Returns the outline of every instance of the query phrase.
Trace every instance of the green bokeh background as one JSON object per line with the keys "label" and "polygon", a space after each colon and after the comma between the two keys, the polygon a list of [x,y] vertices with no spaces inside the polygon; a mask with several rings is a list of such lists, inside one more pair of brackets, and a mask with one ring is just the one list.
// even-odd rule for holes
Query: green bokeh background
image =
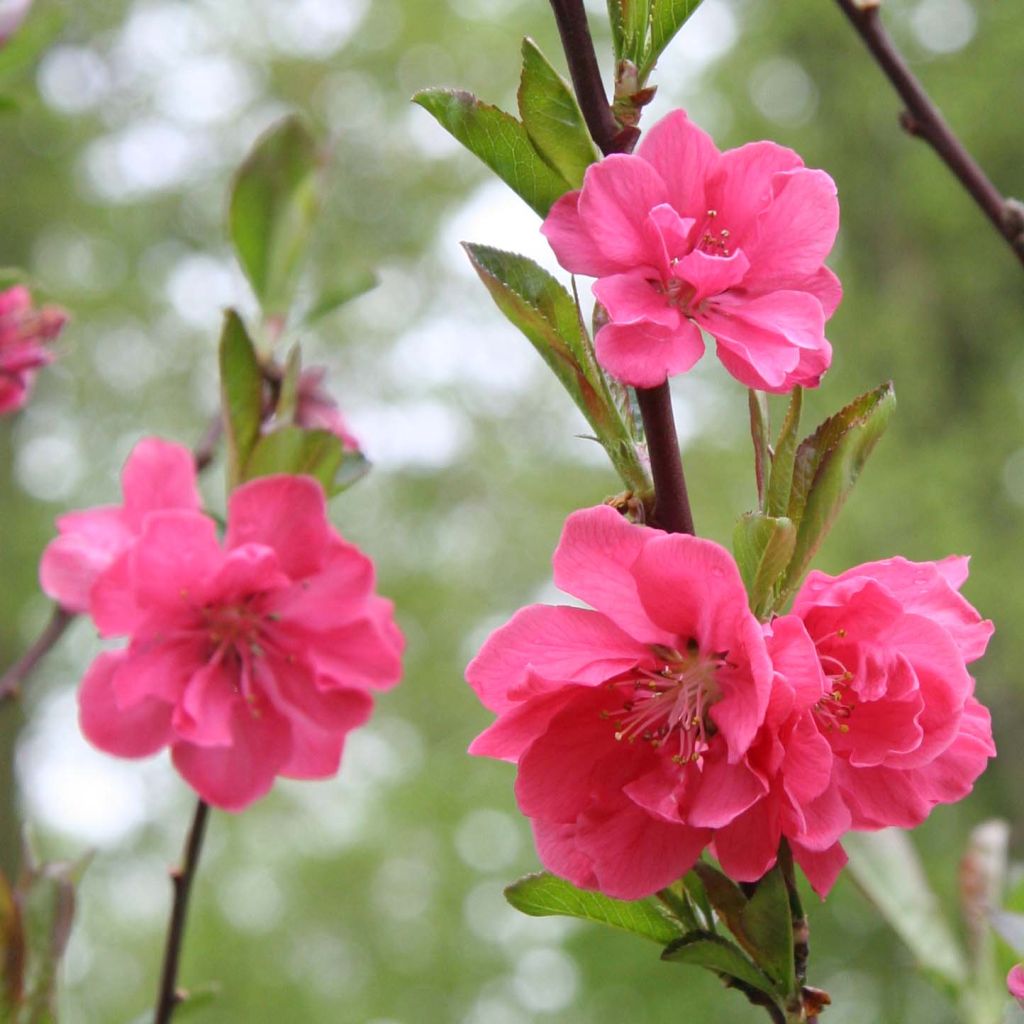
{"label": "green bokeh background", "polygon": [[[219,981],[222,996],[193,1019],[261,1024],[478,1024],[760,1021],[761,1017],[696,970],[659,964],[655,947],[595,928],[518,917],[501,899],[502,884],[537,866],[526,826],[515,811],[510,766],[468,759],[463,750],[489,719],[462,681],[463,667],[487,631],[529,600],[553,600],[548,564],[564,515],[618,489],[567,398],[465,268],[459,238],[538,252],[537,219],[407,99],[425,85],[463,86],[509,108],[515,100],[519,37],[528,33],[561,66],[553,24],[542,0],[199,0],[195,2],[39,1],[32,20],[61,19],[49,52],[16,78],[18,109],[0,114],[0,265],[22,265],[74,318],[28,412],[0,424],[0,665],[14,660],[49,614],[35,583],[37,558],[61,510],[115,500],[117,470],[136,438],[154,433],[193,444],[216,404],[215,339],[221,305],[253,305],[223,238],[224,204],[231,171],[262,128],[287,109],[304,110],[335,145],[330,190],[309,278],[326,285],[369,265],[381,271],[381,286],[301,337],[308,362],[322,362],[378,469],[334,504],[335,523],[378,561],[382,591],[395,599],[408,641],[406,682],[380,700],[375,723],[352,741],[338,781],[284,785],[242,816],[213,816],[182,965],[185,984]],[[939,809],[916,835],[937,889],[955,906],[957,861],[971,826],[992,816],[1021,819],[1022,714],[1024,507],[1024,318],[1021,267],[932,153],[897,129],[897,101],[832,3],[709,0],[663,57],[652,117],[682,104],[726,146],[770,136],[832,173],[839,186],[844,222],[833,262],[847,294],[829,329],[836,359],[822,389],[809,397],[808,424],[888,377],[895,380],[900,409],[817,564],[828,571],[897,553],[920,559],[972,552],[968,597],[997,623],[996,637],[978,674],[980,695],[993,709],[1000,756],[964,805]],[[34,678],[20,707],[0,710],[0,863],[13,867],[20,821],[30,820],[51,857],[96,848],[64,974],[62,1022],[126,1023],[152,1000],[169,895],[164,869],[177,857],[193,800],[162,757],[144,765],[111,763],[74,735],[73,687],[100,644],[81,621]],[[1021,152],[1024,22],[1017,5],[986,0],[892,0],[884,16],[949,119],[1004,192],[1024,192]],[[832,1023],[950,1022],[956,1019],[845,877],[826,906],[813,905],[812,982],[833,992]],[[675,389],[698,531],[724,543],[753,496],[744,392],[710,357]],[[599,3],[591,5],[600,51],[610,51]],[[204,485],[214,506],[223,500],[218,465]]]}

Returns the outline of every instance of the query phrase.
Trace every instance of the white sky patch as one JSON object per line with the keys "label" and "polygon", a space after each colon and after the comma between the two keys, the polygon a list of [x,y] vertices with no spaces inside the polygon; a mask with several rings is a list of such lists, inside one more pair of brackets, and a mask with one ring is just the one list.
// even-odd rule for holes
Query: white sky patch
{"label": "white sky patch", "polygon": [[462,455],[471,432],[468,421],[462,413],[441,401],[422,399],[412,401],[360,406],[353,405],[348,411],[353,433],[364,442],[364,451],[373,463],[385,470],[408,468],[438,469],[451,465]]}
{"label": "white sky patch", "polygon": [[37,75],[39,87],[44,100],[51,108],[65,114],[81,114],[98,106],[108,94],[110,87],[110,74],[107,64],[94,49],[76,46],[56,46],[48,51],[41,61]]}
{"label": "white sky patch", "polygon": [[785,58],[777,57],[760,62],[751,73],[749,83],[749,92],[756,106],[765,117],[777,123],[787,125],[800,125],[809,120],[816,110],[818,99],[817,87],[805,70],[795,61]]}
{"label": "white sky patch", "polygon": [[252,102],[260,87],[252,67],[225,55],[209,55],[186,60],[162,77],[157,87],[155,100],[158,111],[177,121],[198,124],[214,124],[235,118]]}
{"label": "white sky patch", "polygon": [[516,963],[513,985],[517,998],[527,1009],[542,1013],[554,1013],[565,1009],[573,1002],[579,987],[579,972],[572,957],[561,949],[539,948],[525,952]]}
{"label": "white sky patch", "polygon": [[920,0],[911,14],[911,26],[919,42],[927,49],[936,54],[948,54],[957,52],[965,47],[974,36],[977,25],[977,13],[969,0]]}

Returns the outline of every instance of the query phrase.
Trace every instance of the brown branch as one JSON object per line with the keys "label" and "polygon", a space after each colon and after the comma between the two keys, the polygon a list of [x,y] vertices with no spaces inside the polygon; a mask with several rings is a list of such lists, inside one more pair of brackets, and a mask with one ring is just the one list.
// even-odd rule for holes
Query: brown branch
{"label": "brown branch", "polygon": [[[72,622],[77,617],[77,613],[69,611],[54,603],[50,618],[39,635],[22,657],[9,667],[0,679],[0,704],[19,696],[22,686],[49,652],[57,645]],[[193,450],[193,454],[197,473],[202,473],[212,461],[223,430],[223,416],[219,413],[212,417],[201,439]]]}
{"label": "brown branch", "polygon": [[159,992],[155,1009],[154,1024],[168,1024],[177,1006],[186,1000],[186,994],[177,988],[177,975],[187,915],[189,897],[198,865],[210,807],[201,798],[197,803],[196,808],[185,846],[182,866],[171,873],[174,897],[171,916],[168,928]]}
{"label": "brown branch", "polygon": [[652,524],[670,533],[695,533],[673,414],[668,381],[657,387],[648,389],[637,388],[636,392],[645,430],[655,490],[655,501]]}
{"label": "brown branch", "polygon": [[901,118],[902,127],[910,134],[925,139],[952,172],[1010,246],[1020,261],[1024,264],[1024,208],[1018,203],[1003,196],[951,129],[889,36],[881,20],[878,3],[862,0],[837,0],[838,5],[861,37],[874,59],[893,86],[906,106]]}

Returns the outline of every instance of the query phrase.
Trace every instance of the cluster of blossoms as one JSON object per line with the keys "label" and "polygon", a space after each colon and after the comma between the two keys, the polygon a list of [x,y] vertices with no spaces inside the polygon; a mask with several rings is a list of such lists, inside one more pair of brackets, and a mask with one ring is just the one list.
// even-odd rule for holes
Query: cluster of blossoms
{"label": "cluster of blossoms", "polygon": [[321,484],[309,477],[281,475],[255,479],[231,493],[224,542],[218,540],[215,521],[202,511],[192,453],[177,445],[146,438],[133,451],[123,471],[124,504],[71,513],[58,519],[60,535],[48,546],[41,563],[42,588],[69,611],[89,613],[102,637],[127,637],[127,646],[99,654],[87,671],[79,692],[80,722],[86,737],[102,750],[124,757],[144,757],[169,746],[175,767],[205,801],[229,810],[239,810],[266,793],[277,775],[308,779],[332,776],[338,769],[346,734],[367,720],[372,708],[372,693],[398,682],[403,640],[394,622],[391,602],[375,594],[373,563],[330,526]]}
{"label": "cluster of blossoms", "polygon": [[54,359],[53,353],[45,347],[57,337],[67,321],[65,312],[55,307],[35,308],[28,290],[21,285],[0,292],[0,415],[12,413],[23,407],[29,398],[36,372]]}
{"label": "cluster of blossoms", "polygon": [[691,368],[704,352],[701,328],[716,339],[718,356],[729,372],[746,386],[772,392],[788,392],[796,385],[816,386],[831,361],[831,350],[823,329],[842,297],[838,278],[822,263],[832,249],[840,221],[835,183],[825,172],[806,168],[797,153],[770,142],[755,142],[723,153],[682,111],[675,111],[650,128],[635,155],[616,154],[588,167],[582,189],[563,196],[551,209],[542,229],[564,269],[598,279],[593,290],[610,321],[596,333],[596,355],[603,368],[628,385],[651,387]]}
{"label": "cluster of blossoms", "polygon": [[918,564],[898,558],[858,566],[837,577],[812,572],[795,599],[792,612],[762,624],[751,614],[742,580],[730,553],[711,541],[630,524],[610,507],[600,506],[571,514],[553,559],[555,584],[593,607],[531,605],[491,635],[467,671],[467,679],[497,719],[471,746],[471,752],[517,763],[516,801],[532,823],[540,858],[549,869],[580,886],[629,900],[647,895],[680,878],[707,847],[733,879],[753,882],[773,866],[783,836],[817,892],[827,894],[846,859],[839,842],[847,830],[918,825],[936,805],[965,797],[994,752],[989,715],[973,696],[974,683],[965,666],[982,654],[993,629],[957,591],[968,573],[965,558]]}

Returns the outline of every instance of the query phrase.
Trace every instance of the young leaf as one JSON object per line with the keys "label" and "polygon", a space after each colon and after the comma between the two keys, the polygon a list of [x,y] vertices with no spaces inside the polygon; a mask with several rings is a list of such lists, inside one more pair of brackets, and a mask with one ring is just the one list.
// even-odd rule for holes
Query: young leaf
{"label": "young leaf", "polygon": [[796,541],[796,530],[789,518],[781,517],[775,518],[758,513],[747,513],[740,517],[734,532],[733,543],[734,554],[750,598],[750,606],[756,617],[763,618],[775,609],[775,585],[789,564]]}
{"label": "young leaf", "polygon": [[863,395],[824,423],[798,446],[794,462],[793,481],[787,516],[797,525],[796,545],[782,589],[782,598],[795,590],[816,552],[828,533],[867,459],[886,427],[895,405],[895,396],[891,383]]}
{"label": "young leaf", "polygon": [[316,297],[302,318],[303,325],[308,326],[331,314],[343,306],[376,287],[379,282],[377,275],[372,271],[365,268],[361,268],[343,275]]}
{"label": "young leaf", "polygon": [[632,436],[615,403],[605,379],[596,362],[590,342],[580,321],[578,307],[573,299],[554,277],[525,257],[479,245],[463,243],[471,262],[501,311],[531,342],[582,411],[627,487],[642,497],[650,492],[651,485],[646,471],[640,462]]}
{"label": "young leaf", "polygon": [[219,353],[222,406],[224,411],[229,480],[232,488],[240,481],[241,473],[259,436],[263,413],[263,373],[244,323],[234,310],[229,310],[226,314],[221,336]]}
{"label": "young leaf", "polygon": [[915,848],[906,833],[894,828],[871,833],[851,833],[844,837],[843,844],[849,858],[849,869],[857,883],[925,969],[952,991],[958,991],[966,980],[965,956],[940,908],[938,898],[928,883]]}
{"label": "young leaf", "polygon": [[793,479],[793,470],[802,404],[802,388],[796,385],[792,392],[789,407],[774,449],[766,498],[766,510],[769,516],[784,516],[788,508]]}
{"label": "young leaf", "polygon": [[700,5],[701,0],[651,0],[650,25],[650,43],[644,57],[642,71],[644,79],[654,66],[661,54],[675,35]]}
{"label": "young leaf", "polygon": [[692,870],[702,885],[708,901],[730,930],[739,938],[742,933],[742,912],[747,903],[747,898],[741,889],[723,873],[705,861],[699,859]]}
{"label": "young leaf", "polygon": [[750,945],[748,950],[762,970],[772,979],[778,991],[787,996],[793,995],[796,989],[793,928],[789,896],[780,867],[777,865],[757,883],[757,887],[740,914],[744,936]]}
{"label": "young leaf", "polygon": [[310,475],[320,481],[329,497],[339,493],[364,475],[369,467],[368,461],[359,453],[346,451],[340,438],[328,430],[307,430],[290,425],[273,430],[259,439],[244,467],[243,480],[281,473]]}
{"label": "young leaf", "polygon": [[647,48],[648,32],[652,3],[657,0],[608,0],[609,13],[613,28],[613,39],[618,32],[618,41],[616,47],[616,60],[627,60],[639,65]]}
{"label": "young leaf", "polygon": [[551,65],[531,38],[524,38],[522,46],[523,65],[518,95],[520,117],[534,147],[550,166],[575,189],[581,186],[586,168],[601,157],[592,141],[574,94],[568,84]]}
{"label": "young leaf", "polygon": [[734,980],[740,982],[742,987],[748,987],[769,997],[774,1005],[778,1005],[778,995],[771,981],[736,945],[720,936],[701,932],[694,932],[679,938],[666,947],[661,956],[661,960],[704,967],[722,977],[728,982]]}
{"label": "young leaf", "polygon": [[456,90],[428,89],[416,94],[412,99],[425,109],[448,131],[501,178],[543,218],[560,196],[573,186],[542,159],[535,148],[525,127],[516,118],[494,106],[482,102],[469,92]]}
{"label": "young leaf", "polygon": [[26,951],[21,915],[16,898],[4,874],[0,871],[0,1021],[6,1021],[5,1011],[15,1006],[20,1000],[22,991]]}
{"label": "young leaf", "polygon": [[298,404],[301,369],[301,350],[297,344],[289,352],[278,388],[278,395],[274,412],[275,424],[284,425],[293,423]]}
{"label": "young leaf", "polygon": [[770,464],[769,441],[770,421],[766,393],[750,389],[748,395],[751,437],[754,450],[755,474],[759,511],[765,511],[766,486],[768,470]]}
{"label": "young leaf", "polygon": [[664,946],[679,938],[681,933],[668,916],[660,911],[650,900],[628,901],[613,899],[597,892],[579,890],[570,883],[548,873],[543,872],[525,876],[504,889],[506,899],[513,907],[530,916],[565,916],[578,918],[632,933]]}
{"label": "young leaf", "polygon": [[240,263],[260,303],[265,318],[283,320],[291,303],[298,272],[310,241],[322,198],[322,163],[315,139],[301,118],[292,114],[271,127],[257,142],[235,176],[230,199],[229,232]]}

